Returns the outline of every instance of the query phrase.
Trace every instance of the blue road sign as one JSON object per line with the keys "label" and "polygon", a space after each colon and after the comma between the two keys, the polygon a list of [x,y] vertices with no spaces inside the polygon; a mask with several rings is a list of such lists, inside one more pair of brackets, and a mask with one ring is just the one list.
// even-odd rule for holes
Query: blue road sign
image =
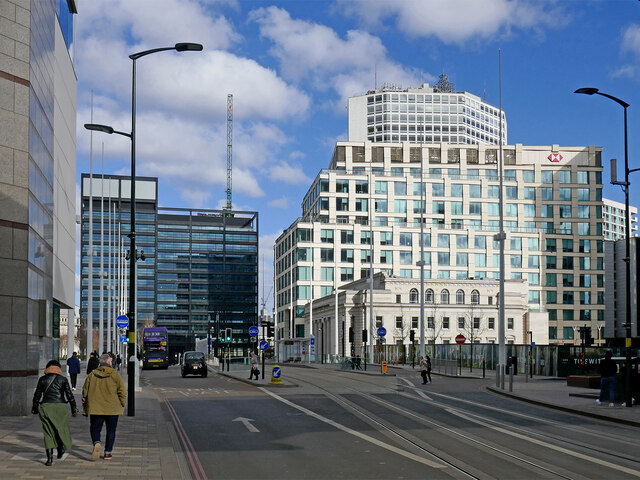
{"label": "blue road sign", "polygon": [[120,343],[127,343],[127,338],[125,334],[121,334],[123,335],[120,335]]}
{"label": "blue road sign", "polygon": [[377,335],[380,337],[385,337],[385,336],[387,332],[385,328],[383,327],[379,327],[377,330]]}
{"label": "blue road sign", "polygon": [[129,324],[129,320],[127,316],[125,315],[119,315],[116,320],[116,324],[118,328],[127,328]]}
{"label": "blue road sign", "polygon": [[250,336],[254,336],[254,337],[258,335],[259,333],[259,328],[256,326],[251,326],[248,331],[249,331]]}
{"label": "blue road sign", "polygon": [[310,345],[313,346],[315,345],[315,338],[316,337],[312,336],[310,338]]}
{"label": "blue road sign", "polygon": [[272,372],[272,377],[277,380],[278,379],[281,377],[281,368],[278,366],[274,366]]}
{"label": "blue road sign", "polygon": [[259,343],[259,349],[263,351],[268,349],[269,348],[269,344],[267,341],[263,340]]}

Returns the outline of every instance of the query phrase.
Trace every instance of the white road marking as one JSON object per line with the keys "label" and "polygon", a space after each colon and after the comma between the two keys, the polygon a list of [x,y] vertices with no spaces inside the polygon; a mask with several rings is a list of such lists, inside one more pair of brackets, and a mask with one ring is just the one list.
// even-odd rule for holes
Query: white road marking
{"label": "white road marking", "polygon": [[412,388],[417,394],[423,398],[428,400],[432,400],[432,398],[425,394],[420,388],[416,387],[414,383],[409,380],[402,377],[397,377],[401,380],[402,380],[408,384],[408,386]]}
{"label": "white road marking", "polygon": [[[11,461],[21,460],[26,461],[39,461],[46,462],[46,456],[39,452],[24,452],[26,453],[17,454],[12,457]],[[62,458],[58,459],[54,451],[54,463],[57,461],[62,461],[66,459],[69,454],[65,453]]]}
{"label": "white road marking", "polygon": [[492,425],[487,422],[477,418],[472,414],[459,412],[453,409],[445,408],[446,411],[452,414],[474,423],[479,424],[501,433],[515,437],[528,442],[554,450],[558,452],[573,456],[580,459],[595,463],[600,465],[627,473],[636,477],[640,477],[640,471],[618,465],[583,454],[558,446],[552,445],[545,441],[539,440],[526,435],[520,434],[504,428]]}
{"label": "white road marking", "polygon": [[259,433],[259,429],[257,429],[253,424],[249,423],[255,420],[243,417],[238,417],[235,419],[231,421],[236,422],[242,422],[245,427],[252,433]]}
{"label": "white road marking", "polygon": [[258,388],[264,392],[277,400],[298,410],[316,419],[332,426],[340,430],[355,436],[371,443],[392,452],[422,464],[435,468],[446,468],[446,465],[431,461],[379,440],[345,426],[294,403],[274,393],[263,387]]}

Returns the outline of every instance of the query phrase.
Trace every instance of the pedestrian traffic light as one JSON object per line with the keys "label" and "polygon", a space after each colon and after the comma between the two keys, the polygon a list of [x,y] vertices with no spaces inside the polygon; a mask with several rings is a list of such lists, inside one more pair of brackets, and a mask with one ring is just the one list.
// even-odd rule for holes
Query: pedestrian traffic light
{"label": "pedestrian traffic light", "polygon": [[226,335],[225,333],[226,341],[227,343],[231,343],[232,337],[232,329],[230,328],[226,328]]}
{"label": "pedestrian traffic light", "polygon": [[412,330],[410,332],[410,342],[412,342],[412,344],[415,340],[415,332],[416,331]]}
{"label": "pedestrian traffic light", "polygon": [[352,343],[354,342],[354,332],[353,327],[349,327],[349,342]]}
{"label": "pedestrian traffic light", "polygon": [[267,327],[267,337],[272,338],[274,338],[275,334],[274,329],[274,325],[270,324]]}
{"label": "pedestrian traffic light", "polygon": [[366,343],[367,341],[367,329],[363,329],[362,332],[362,339],[363,343]]}
{"label": "pedestrian traffic light", "polygon": [[219,338],[221,343],[225,343],[226,341],[226,334],[225,329],[221,329],[219,332]]}

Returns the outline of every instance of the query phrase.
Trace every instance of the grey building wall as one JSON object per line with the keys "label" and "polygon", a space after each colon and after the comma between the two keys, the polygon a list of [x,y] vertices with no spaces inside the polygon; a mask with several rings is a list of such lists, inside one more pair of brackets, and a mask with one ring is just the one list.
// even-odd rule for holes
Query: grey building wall
{"label": "grey building wall", "polygon": [[[606,241],[604,246],[605,258],[605,315],[604,338],[614,340],[616,344],[623,345],[626,337],[626,271],[624,259],[626,247],[625,240]],[[637,338],[638,334],[637,282],[638,276],[638,260],[640,245],[634,236],[630,241],[630,255],[631,275],[630,280],[631,302],[631,338]]]}
{"label": "grey building wall", "polygon": [[[58,357],[56,334],[56,310],[59,306],[54,297],[54,250],[57,216],[64,217],[65,208],[56,210],[55,177],[75,178],[75,141],[70,141],[75,135],[75,126],[63,141],[56,136],[55,109],[56,98],[55,80],[59,73],[60,80],[70,82],[67,95],[57,97],[60,104],[75,95],[75,79],[72,62],[65,48],[56,48],[60,29],[55,8],[61,6],[53,1],[22,1],[0,0],[0,273],[0,309],[3,313],[0,326],[0,413],[12,415],[23,415],[29,412],[32,393],[40,371],[48,360]],[[60,294],[73,307],[73,285],[75,276],[67,269],[60,269],[61,292],[71,285],[71,295]],[[75,125],[75,104],[64,108],[68,125]],[[75,185],[67,192],[68,185],[60,183],[60,197],[74,197]],[[73,258],[60,252],[58,256],[73,271]],[[61,148],[57,157],[55,144],[59,141]],[[63,156],[67,157],[59,166],[55,161]],[[67,9],[65,19],[71,16],[71,9]],[[73,208],[73,201],[66,208]]]}

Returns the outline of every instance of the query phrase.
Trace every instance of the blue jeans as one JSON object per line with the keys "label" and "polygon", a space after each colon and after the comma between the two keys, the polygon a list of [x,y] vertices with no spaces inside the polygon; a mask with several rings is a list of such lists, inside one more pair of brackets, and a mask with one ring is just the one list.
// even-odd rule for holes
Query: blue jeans
{"label": "blue jeans", "polygon": [[609,377],[602,377],[601,382],[599,398],[600,401],[603,401],[603,396],[606,390],[609,389],[609,402],[612,403],[614,402],[614,398],[615,376]]}
{"label": "blue jeans", "polygon": [[111,453],[114,444],[118,419],[118,415],[90,415],[90,433],[93,444],[100,443],[100,440],[103,423],[106,423],[106,436],[104,453]]}

